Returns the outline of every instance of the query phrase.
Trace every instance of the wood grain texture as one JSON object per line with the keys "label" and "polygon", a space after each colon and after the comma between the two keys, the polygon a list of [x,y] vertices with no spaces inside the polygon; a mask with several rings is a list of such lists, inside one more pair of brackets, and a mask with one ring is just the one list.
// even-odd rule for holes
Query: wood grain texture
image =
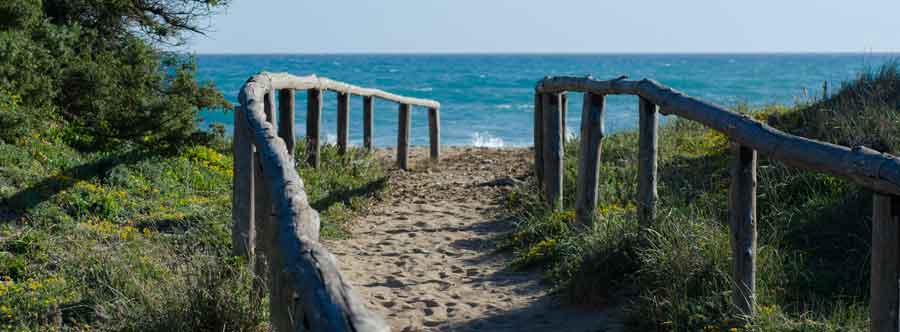
{"label": "wood grain texture", "polygon": [[249,260],[253,253],[253,247],[255,243],[253,225],[254,227],[254,175],[253,171],[255,167],[254,154],[254,148],[252,144],[252,140],[246,120],[246,116],[242,107],[236,107],[234,114],[233,161],[233,179],[232,188],[233,192],[232,207],[232,254]]}
{"label": "wood grain texture", "polygon": [[757,155],[756,151],[738,144],[733,144],[734,158],[731,174],[731,179],[729,209],[732,253],[733,290],[732,295],[734,304],[740,314],[750,316],[755,313],[756,286],[755,282],[757,249],[756,191],[757,183]]}
{"label": "wood grain texture", "polygon": [[542,124],[543,148],[542,146],[544,169],[544,183],[543,192],[546,204],[553,210],[561,210],[563,199],[563,168],[562,123],[561,96],[556,93],[544,93],[542,96]]}
{"label": "wood grain texture", "polygon": [[561,126],[562,140],[560,141],[563,151],[565,150],[566,141],[568,137],[567,132],[567,126],[566,119],[567,121],[568,103],[568,93],[561,93],[560,96],[561,121]]}
{"label": "wood grain texture", "polygon": [[285,142],[288,151],[293,157],[295,144],[295,132],[294,128],[295,118],[295,90],[291,89],[282,89],[278,91],[279,100],[278,129],[278,136],[282,138]]}
{"label": "wood grain texture", "polygon": [[605,96],[585,92],[583,103],[580,136],[580,157],[578,161],[578,173],[576,189],[576,219],[582,225],[591,225],[594,221],[594,216],[597,203],[597,194],[600,162],[602,149],[602,140],[604,136],[604,124],[603,117],[605,105]]}
{"label": "wood grain texture", "polygon": [[395,102],[399,104],[406,104],[428,108],[435,108],[440,109],[440,103],[433,100],[423,99],[401,96],[376,89],[364,88],[349,84],[314,75],[304,76],[297,76],[287,73],[276,73],[262,72],[256,77],[264,77],[272,83],[272,89],[290,89],[301,90],[312,89],[327,90],[366,97],[372,97]]}
{"label": "wood grain texture", "polygon": [[374,101],[372,96],[363,97],[363,143],[364,147],[368,152],[372,151],[374,147],[372,138],[374,133]]}
{"label": "wood grain texture", "polygon": [[321,151],[320,142],[320,132],[323,94],[321,90],[315,89],[309,89],[307,97],[307,121],[306,125],[307,129],[306,135],[307,147],[307,164],[317,169],[320,164],[320,155]]}
{"label": "wood grain texture", "polygon": [[251,136],[256,145],[265,182],[275,206],[274,241],[272,253],[267,258],[278,293],[271,299],[279,310],[272,310],[271,324],[277,331],[389,331],[388,327],[381,318],[369,311],[350,285],[343,278],[338,270],[334,256],[318,243],[319,231],[319,214],[310,206],[303,183],[292,163],[284,141],[277,135],[274,127],[265,120],[264,95],[273,90],[273,83],[269,76],[257,75],[252,78],[242,87],[239,97],[241,107],[246,111],[244,120],[248,125]]}
{"label": "wood grain texture", "polygon": [[538,183],[543,185],[544,181],[543,170],[543,152],[542,148],[543,144],[543,123],[542,100],[542,95],[539,93],[534,93],[534,122],[533,130],[534,138],[533,136],[534,164],[534,172]]}
{"label": "wood grain texture", "polygon": [[657,185],[658,178],[657,169],[658,147],[658,113],[655,105],[645,98],[639,98],[639,143],[638,186],[637,209],[638,219],[641,226],[646,228],[653,224],[656,213],[656,205],[658,200]]}
{"label": "wood grain texture", "polygon": [[873,197],[872,235],[871,254],[870,292],[870,313],[871,317],[870,332],[895,332],[900,330],[900,319],[898,319],[898,312],[900,308],[898,280],[900,265],[900,248],[900,228],[898,216],[900,209],[900,198],[893,195],[876,194]]}
{"label": "wood grain texture", "polygon": [[410,105],[408,104],[399,104],[398,121],[398,130],[397,151],[397,155],[396,155],[398,167],[404,170],[408,170],[409,152],[409,143],[411,122]]}
{"label": "wood grain texture", "polygon": [[261,167],[259,152],[254,152],[254,191],[253,191],[255,207],[254,214],[254,255],[250,261],[256,276],[259,276],[253,279],[253,292],[251,296],[252,304],[259,305],[265,296],[266,284],[268,280],[268,271],[267,256],[272,251],[271,244],[273,240],[273,227],[272,223],[273,207],[271,196],[264,178],[264,171]]}
{"label": "wood grain texture", "polygon": [[431,108],[428,109],[429,129],[430,160],[434,161],[438,161],[440,158],[440,114],[439,109]]}
{"label": "wood grain texture", "polygon": [[337,93],[337,143],[340,156],[346,154],[348,146],[349,126],[349,116],[350,94],[346,93]]}
{"label": "wood grain texture", "polygon": [[744,115],[732,112],[724,108],[689,96],[651,80],[634,81],[622,79],[602,81],[581,77],[549,77],[539,82],[536,88],[538,92],[557,93],[563,91],[591,92],[599,94],[629,94],[639,96],[658,106],[662,114],[674,114],[703,124],[726,135],[733,140],[760,153],[791,166],[818,171],[850,179],[863,186],[877,192],[900,195],[900,158],[864,147],[851,148],[801,137],[785,133]]}

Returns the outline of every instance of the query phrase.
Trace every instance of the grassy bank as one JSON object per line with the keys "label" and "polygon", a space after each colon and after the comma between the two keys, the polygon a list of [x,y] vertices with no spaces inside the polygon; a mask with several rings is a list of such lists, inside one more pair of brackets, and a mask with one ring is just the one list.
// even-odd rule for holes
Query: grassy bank
{"label": "grassy bank", "polygon": [[[232,158],[226,143],[221,137],[208,144],[188,147],[173,155],[159,155],[129,149],[98,153],[82,153],[66,145],[60,133],[65,129],[52,127],[0,144],[0,323],[0,331],[52,331],[61,326],[64,331],[263,331],[266,312],[249,304],[252,275],[243,262],[230,256]],[[300,168],[313,206],[322,213],[323,237],[344,237],[343,226],[352,215],[366,208],[370,200],[385,188],[384,174],[377,161],[354,149],[350,158],[339,158],[334,147],[325,147],[321,171]]]}
{"label": "grassy bank", "polygon": [[[659,213],[646,242],[639,241],[634,202],[637,182],[638,137],[636,131],[616,134],[604,140],[600,173],[598,222],[585,232],[572,229],[578,143],[566,143],[565,188],[565,212],[552,213],[541,207],[535,183],[511,195],[509,206],[518,217],[517,229],[503,243],[516,253],[516,267],[544,267],[547,279],[559,287],[572,303],[601,306],[613,296],[624,295],[629,326],[633,331],[861,331],[867,329],[871,193],[836,177],[794,169],[760,155],[758,181],[759,256],[758,263],[758,317],[743,325],[731,307],[730,249],[727,213],[731,151],[727,137],[689,121],[675,120],[659,129]],[[788,132],[846,145],[864,144],[882,151],[898,153],[900,122],[899,74],[895,63],[846,84],[834,97],[791,107],[771,106],[752,110],[738,109]]]}

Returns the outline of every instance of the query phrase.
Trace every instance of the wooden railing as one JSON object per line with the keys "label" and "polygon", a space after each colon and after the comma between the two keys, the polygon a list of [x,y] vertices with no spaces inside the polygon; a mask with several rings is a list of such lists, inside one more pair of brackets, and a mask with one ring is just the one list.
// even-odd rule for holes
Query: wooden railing
{"label": "wooden railing", "polygon": [[[269,285],[270,324],[278,331],[349,331],[364,332],[389,330],[383,319],[370,311],[349,284],[343,279],[333,255],[319,243],[319,215],[309,204],[304,185],[296,170],[293,156],[294,90],[303,89],[309,92],[307,132],[308,163],[319,165],[319,124],[321,116],[323,90],[338,91],[338,144],[341,152],[347,149],[349,97],[353,94],[364,96],[365,147],[371,149],[373,98],[380,98],[400,103],[400,128],[398,138],[398,162],[401,168],[407,168],[410,118],[410,110],[413,105],[428,107],[430,117],[431,159],[439,158],[439,102],[405,97],[373,89],[368,89],[313,76],[299,77],[287,74],[262,73],[249,79],[239,91],[240,106],[235,110],[234,131],[233,237],[234,254],[248,259]],[[275,91],[280,95],[278,128],[275,132]],[[261,280],[253,297],[258,300],[264,296],[259,290],[264,288]]]}
{"label": "wooden railing", "polygon": [[639,221],[644,228],[651,225],[655,217],[657,198],[657,149],[658,113],[672,114],[699,122],[728,136],[733,142],[734,163],[731,170],[732,179],[729,204],[733,265],[733,301],[740,314],[754,315],[756,285],[757,231],[756,196],[758,151],[791,166],[827,173],[849,179],[874,191],[870,298],[871,331],[898,331],[899,298],[898,275],[900,256],[900,219],[900,158],[864,147],[850,148],[787,134],[749,117],[683,94],[651,80],[634,81],[623,78],[601,81],[586,77],[547,77],[538,83],[535,90],[535,173],[539,180],[546,203],[557,210],[562,208],[564,121],[566,92],[584,92],[579,155],[576,206],[577,219],[582,223],[592,223],[595,214],[603,125],[604,97],[615,93],[639,96],[639,176],[637,201]]}

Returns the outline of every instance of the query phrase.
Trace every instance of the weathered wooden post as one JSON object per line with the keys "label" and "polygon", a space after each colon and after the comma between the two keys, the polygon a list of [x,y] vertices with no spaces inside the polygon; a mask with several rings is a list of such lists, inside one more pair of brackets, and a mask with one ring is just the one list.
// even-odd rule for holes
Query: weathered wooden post
{"label": "weathered wooden post", "polygon": [[408,104],[399,104],[399,125],[398,132],[397,155],[397,162],[400,169],[408,170],[409,139],[411,122],[410,105]]}
{"label": "weathered wooden post", "polygon": [[536,91],[534,92],[534,127],[533,131],[534,137],[534,171],[537,181],[543,189],[544,178],[543,173],[544,173],[543,156],[543,127],[542,94]]}
{"label": "weathered wooden post", "polygon": [[440,158],[440,122],[439,109],[435,108],[428,108],[429,126],[429,134],[430,156],[431,161],[438,161]]}
{"label": "weathered wooden post", "polygon": [[756,199],[757,175],[757,152],[750,148],[734,143],[733,146],[735,159],[731,173],[732,180],[730,190],[729,210],[733,261],[732,268],[734,282],[733,289],[733,301],[740,314],[750,316],[755,314],[755,285],[757,240]]}
{"label": "weathered wooden post", "polygon": [[873,197],[870,290],[870,331],[875,332],[900,331],[900,319],[898,319],[898,312],[900,308],[898,280],[898,260],[900,260],[900,229],[898,225],[900,213],[900,197],[885,194],[875,193]]}
{"label": "weathered wooden post", "polygon": [[561,145],[564,152],[565,148],[566,141],[568,137],[567,132],[567,125],[566,121],[568,108],[568,92],[562,92],[560,95],[561,119],[561,130],[562,136]]}
{"label": "weathered wooden post", "polygon": [[278,134],[284,141],[288,151],[292,157],[294,154],[295,139],[294,132],[295,110],[295,91],[292,89],[281,89],[279,92],[279,103],[278,126]]}
{"label": "weathered wooden post", "polygon": [[554,210],[561,210],[563,199],[562,195],[563,185],[563,149],[562,142],[563,138],[562,127],[562,110],[560,94],[548,93],[542,94],[542,113],[543,139],[544,143],[542,148],[544,167],[544,194],[547,205]]}
{"label": "weathered wooden post", "polygon": [[605,96],[586,92],[584,97],[581,121],[580,142],[580,157],[578,163],[578,169],[576,205],[576,215],[578,222],[582,225],[588,225],[593,223],[595,210],[597,203],[597,191],[602,144],[604,133],[604,127],[603,116],[605,100]]}
{"label": "weathered wooden post", "polygon": [[253,144],[244,106],[236,107],[234,114],[233,165],[233,197],[232,252],[233,256],[239,256],[249,260],[253,254],[253,247],[255,243],[254,230],[254,175],[255,165]]}
{"label": "weathered wooden post", "polygon": [[348,140],[349,116],[350,94],[348,93],[339,92],[337,95],[337,139],[339,154],[344,155],[347,150]]}
{"label": "weathered wooden post", "polygon": [[307,163],[314,168],[318,168],[320,163],[320,128],[322,105],[322,91],[318,89],[309,89],[307,99]]}
{"label": "weathered wooden post", "polygon": [[370,153],[373,149],[373,144],[372,140],[374,125],[373,113],[374,109],[374,101],[372,96],[363,96],[363,127],[364,125],[363,142],[364,148]]}
{"label": "weathered wooden post", "polygon": [[266,283],[268,279],[267,256],[271,253],[267,249],[271,244],[273,227],[272,222],[273,207],[267,183],[265,179],[258,150],[254,155],[254,184],[255,184],[253,193],[255,202],[254,222],[254,254],[252,266],[254,270],[252,303],[256,306],[260,304],[265,295]]}
{"label": "weathered wooden post", "polygon": [[[268,272],[266,256],[271,253],[268,249],[271,245],[273,228],[272,217],[274,211],[268,184],[263,170],[259,149],[254,154],[254,192],[253,191],[255,205],[254,218],[254,227],[255,239],[253,265],[256,276],[253,280],[253,303],[258,305],[264,297]],[[275,128],[275,97],[273,91],[264,95],[264,112],[268,123]]]}
{"label": "weathered wooden post", "polygon": [[648,100],[641,97],[639,99],[639,160],[638,169],[639,173],[638,186],[638,198],[637,211],[639,223],[643,227],[648,227],[653,224],[656,213],[656,205],[658,200],[657,187],[658,122],[658,113],[655,105]]}

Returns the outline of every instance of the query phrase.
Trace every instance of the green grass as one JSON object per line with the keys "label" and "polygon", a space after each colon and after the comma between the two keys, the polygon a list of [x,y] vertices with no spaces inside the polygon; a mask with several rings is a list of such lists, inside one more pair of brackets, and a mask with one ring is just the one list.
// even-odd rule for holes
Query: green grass
{"label": "green grass", "polygon": [[[253,276],[240,259],[230,256],[232,158],[225,142],[187,147],[181,153],[165,156],[127,150],[101,153],[82,153],[62,143],[64,128],[50,128],[0,144],[0,317],[0,331],[50,331],[61,325],[64,331],[265,331],[265,309],[253,307],[249,301]],[[322,214],[323,237],[343,237],[345,223],[368,206],[385,188],[384,173],[377,162],[356,149],[347,157],[338,156],[334,147],[324,147],[321,171],[300,167],[312,205]],[[298,160],[303,160],[302,147],[298,149]]]}
{"label": "green grass", "polygon": [[[638,137],[636,132],[619,133],[604,139],[599,181],[598,221],[585,231],[572,227],[578,143],[566,143],[564,212],[550,212],[541,205],[534,182],[510,196],[509,207],[518,218],[516,230],[502,242],[515,253],[514,267],[543,267],[546,278],[571,302],[583,305],[602,305],[615,296],[626,298],[626,321],[633,331],[864,331],[868,326],[869,257],[871,193],[847,181],[827,175],[794,169],[760,155],[758,173],[759,258],[757,263],[758,315],[746,324],[731,307],[731,253],[727,215],[731,147],[726,137],[687,120],[675,120],[659,129],[659,217],[642,239],[637,223],[635,205],[637,178]],[[860,79],[847,84],[831,99],[791,107],[770,106],[750,111],[745,106],[738,109],[784,130],[841,144],[881,143],[880,150],[896,152],[900,144],[894,132],[900,127],[896,88],[900,86],[895,63],[875,73],[861,75]],[[870,91],[864,98],[856,98],[858,91]]]}

